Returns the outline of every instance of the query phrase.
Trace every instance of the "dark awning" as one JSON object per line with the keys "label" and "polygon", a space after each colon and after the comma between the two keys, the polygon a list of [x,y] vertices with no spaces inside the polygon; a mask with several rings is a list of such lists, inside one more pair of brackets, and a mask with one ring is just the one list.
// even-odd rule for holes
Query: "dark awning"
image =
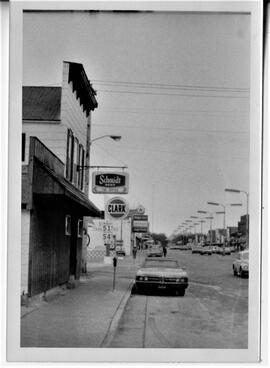
{"label": "dark awning", "polygon": [[42,163],[37,159],[35,159],[35,171],[34,169],[35,174],[33,180],[33,194],[63,196],[65,196],[76,202],[78,204],[83,207],[83,215],[87,215],[101,218],[103,215],[101,211],[89,200],[85,194],[78,189],[71,183],[63,177],[57,174],[52,170]]}

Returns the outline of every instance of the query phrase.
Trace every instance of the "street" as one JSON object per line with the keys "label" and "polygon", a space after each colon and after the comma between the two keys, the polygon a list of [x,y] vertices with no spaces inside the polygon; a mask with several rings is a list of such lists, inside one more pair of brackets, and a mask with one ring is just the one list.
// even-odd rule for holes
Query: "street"
{"label": "street", "polygon": [[232,265],[235,254],[224,256],[214,254],[210,256],[197,254],[193,254],[189,251],[169,250],[167,256],[177,258],[182,266],[186,267],[189,277],[189,286],[184,297],[150,291],[145,294],[132,294],[128,303],[110,347],[143,348],[211,348],[224,349],[228,348],[235,349],[247,348],[248,340],[248,280],[233,276]]}

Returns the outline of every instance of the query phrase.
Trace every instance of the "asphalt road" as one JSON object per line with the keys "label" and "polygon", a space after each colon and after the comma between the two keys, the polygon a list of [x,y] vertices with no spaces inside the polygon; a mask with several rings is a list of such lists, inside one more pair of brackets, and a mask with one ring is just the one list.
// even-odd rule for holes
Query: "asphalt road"
{"label": "asphalt road", "polygon": [[189,277],[189,286],[184,297],[181,297],[166,293],[149,292],[145,295],[133,294],[127,305],[112,343],[110,347],[143,348],[199,348],[240,349],[247,348],[248,342],[248,280],[233,276],[232,270],[233,254],[229,256],[213,255],[212,256],[193,254],[189,251],[169,250],[168,257],[176,257],[187,269]]}

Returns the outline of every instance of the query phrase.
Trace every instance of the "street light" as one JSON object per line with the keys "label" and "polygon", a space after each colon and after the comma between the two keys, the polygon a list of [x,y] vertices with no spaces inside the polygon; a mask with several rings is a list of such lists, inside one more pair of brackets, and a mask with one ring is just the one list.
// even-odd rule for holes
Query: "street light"
{"label": "street light", "polygon": [[[220,203],[212,202],[207,202],[207,204],[216,206],[220,206],[223,207],[223,211],[219,211],[215,213],[218,214],[224,214],[223,220],[224,236],[224,240],[228,239],[227,238],[226,233],[226,206],[229,206]],[[228,205],[232,206],[242,206],[242,204],[240,203],[235,203],[231,204]],[[225,245],[225,244],[223,244],[223,248]],[[225,243],[225,241],[223,242]]]}
{"label": "street light", "polygon": [[201,236],[203,233],[203,225],[202,224],[206,222],[203,220],[199,220],[199,221],[201,224]]}
{"label": "street light", "polygon": [[235,189],[227,188],[226,187],[225,192],[240,193],[244,193],[246,196],[246,236],[247,248],[249,248],[249,193],[247,191]]}
{"label": "street light", "polygon": [[90,141],[89,144],[90,145],[95,141],[108,137],[115,141],[120,141],[122,137],[117,135],[107,135],[109,134],[98,137],[95,138]]}
{"label": "street light", "polygon": [[207,214],[211,215],[209,217],[205,217],[206,219],[210,219],[210,243],[212,246],[212,220],[214,219],[213,214],[212,212],[204,211],[202,210],[200,210],[196,212],[203,214]]}

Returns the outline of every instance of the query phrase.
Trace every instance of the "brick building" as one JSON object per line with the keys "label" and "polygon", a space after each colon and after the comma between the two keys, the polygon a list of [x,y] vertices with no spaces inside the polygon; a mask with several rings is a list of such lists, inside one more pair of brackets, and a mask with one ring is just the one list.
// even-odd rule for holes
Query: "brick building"
{"label": "brick building", "polygon": [[101,212],[88,198],[89,174],[83,167],[89,164],[89,150],[91,119],[91,111],[98,107],[94,91],[81,64],[64,62],[62,83],[62,87],[23,87],[22,159],[22,233],[21,256],[21,293],[30,296],[36,295],[69,281],[80,277],[83,234],[83,216],[101,217]]}

